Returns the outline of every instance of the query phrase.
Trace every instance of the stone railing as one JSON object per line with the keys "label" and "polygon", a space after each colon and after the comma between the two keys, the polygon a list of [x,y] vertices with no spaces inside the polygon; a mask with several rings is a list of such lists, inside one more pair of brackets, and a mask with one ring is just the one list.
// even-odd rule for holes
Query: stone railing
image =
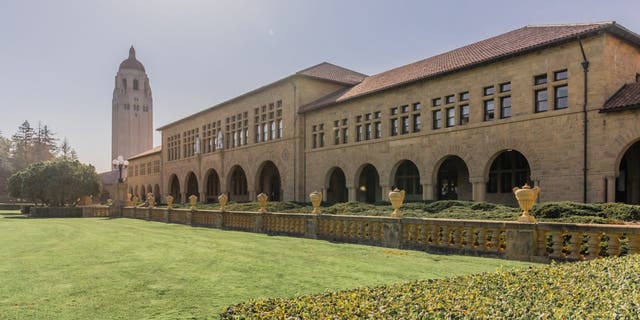
{"label": "stone railing", "polygon": [[[602,225],[555,223],[529,223],[471,220],[381,217],[314,214],[241,212],[157,208],[123,207],[121,216],[146,220],[234,230],[354,243],[396,248],[422,250],[430,252],[495,257],[516,260],[546,262],[551,260],[568,261],[587,260],[601,257],[640,253],[640,225]],[[83,207],[83,216],[94,216],[106,207]]]}
{"label": "stone railing", "polygon": [[82,217],[109,217],[110,215],[110,208],[112,207],[100,205],[92,205],[90,206],[83,206],[82,209]]}

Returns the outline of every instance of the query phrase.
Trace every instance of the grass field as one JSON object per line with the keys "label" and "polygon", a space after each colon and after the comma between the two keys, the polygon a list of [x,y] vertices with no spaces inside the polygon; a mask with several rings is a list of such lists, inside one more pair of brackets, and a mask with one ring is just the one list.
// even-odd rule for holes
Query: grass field
{"label": "grass field", "polygon": [[529,264],[493,259],[438,255],[348,244],[200,228],[128,219],[28,219],[0,218],[0,319],[192,319],[217,318],[227,305],[261,297],[284,297],[333,290],[490,271],[501,267],[510,268]]}
{"label": "grass field", "polygon": [[0,215],[19,215],[21,214],[20,210],[0,210]]}

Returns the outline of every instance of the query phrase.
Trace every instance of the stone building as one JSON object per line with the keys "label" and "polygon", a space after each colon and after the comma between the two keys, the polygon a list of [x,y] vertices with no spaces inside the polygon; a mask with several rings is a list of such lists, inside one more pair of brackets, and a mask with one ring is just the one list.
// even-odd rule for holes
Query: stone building
{"label": "stone building", "polygon": [[[528,26],[413,63],[370,76],[327,63],[320,64],[159,128],[162,133],[161,149],[130,158],[132,168],[146,166],[144,181],[130,178],[130,190],[159,186],[160,195],[171,194],[181,202],[190,194],[199,195],[201,201],[215,201],[218,194],[226,193],[235,201],[254,200],[256,193],[265,192],[274,200],[306,201],[307,194],[315,190],[322,191],[326,201],[384,201],[389,190],[396,187],[406,190],[411,200],[454,199],[513,203],[512,188],[526,183],[542,187],[540,201],[640,202],[640,36],[613,22],[583,24]],[[159,161],[159,173],[148,170],[149,162]]]}

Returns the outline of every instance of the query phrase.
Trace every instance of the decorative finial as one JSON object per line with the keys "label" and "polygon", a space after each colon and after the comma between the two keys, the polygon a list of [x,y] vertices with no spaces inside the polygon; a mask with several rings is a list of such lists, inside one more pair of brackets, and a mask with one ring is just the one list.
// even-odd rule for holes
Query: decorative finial
{"label": "decorative finial", "polygon": [[135,50],[133,46],[131,46],[129,52],[129,58],[134,58],[135,60]]}

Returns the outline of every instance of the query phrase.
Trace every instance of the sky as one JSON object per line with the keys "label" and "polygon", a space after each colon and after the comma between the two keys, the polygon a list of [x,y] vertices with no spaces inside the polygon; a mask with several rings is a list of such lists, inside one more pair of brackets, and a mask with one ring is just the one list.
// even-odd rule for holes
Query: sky
{"label": "sky", "polygon": [[[503,1],[315,0],[179,0],[174,1],[154,0],[0,0],[0,134],[10,138],[25,119],[35,126],[39,121],[53,129],[59,139],[67,138],[82,162],[93,164],[99,172],[109,170],[111,159],[111,105],[115,75],[121,61],[127,58],[129,46],[135,46],[137,58],[144,64],[153,93],[154,127],[159,127],[324,61],[372,75],[528,25],[577,23],[614,20],[633,32],[640,33],[640,1],[543,0],[531,1]],[[160,133],[155,131],[154,145],[160,145]]]}

